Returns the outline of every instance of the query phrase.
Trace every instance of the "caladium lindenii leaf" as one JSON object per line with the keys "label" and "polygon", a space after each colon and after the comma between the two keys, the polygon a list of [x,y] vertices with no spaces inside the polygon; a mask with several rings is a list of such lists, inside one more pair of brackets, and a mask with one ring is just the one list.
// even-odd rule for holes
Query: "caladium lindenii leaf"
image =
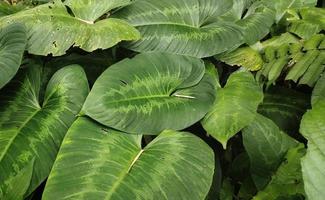
{"label": "caladium lindenii leaf", "polygon": [[84,200],[93,199],[104,199],[108,200],[113,199],[168,199],[191,200],[204,199],[208,192],[211,186],[214,168],[214,157],[213,152],[207,144],[194,135],[189,133],[172,131],[168,130],[163,132],[152,141],[144,147],[141,146],[141,135],[135,135],[123,133],[108,129],[85,117],[80,117],[72,126],[69,130],[60,150],[46,185],[43,196],[43,200],[72,199]]}
{"label": "caladium lindenii leaf", "polygon": [[243,143],[246,150],[250,159],[250,170],[255,184],[258,189],[264,188],[269,181],[272,175],[276,170],[279,165],[282,161],[286,154],[289,149],[297,146],[298,142],[283,132],[275,125],[273,121],[259,114],[257,114],[255,119],[250,125],[243,129]]}
{"label": "caladium lindenii leaf", "polygon": [[[82,4],[74,3],[70,3],[71,9],[76,11],[76,15],[80,17],[84,16],[87,18],[79,18],[74,16],[68,12],[67,5],[59,0],[57,0],[52,3],[43,4],[32,9],[22,11],[15,14],[0,18],[0,27],[2,27],[6,24],[16,22],[22,23],[27,27],[28,39],[29,37],[27,48],[30,54],[45,55],[51,54],[55,56],[63,55],[72,46],[76,46],[86,51],[90,52],[99,49],[106,49],[111,47],[123,40],[134,40],[139,39],[139,32],[125,21],[117,19],[111,18],[95,21],[93,19],[99,15],[105,14],[102,8],[106,8],[105,11],[110,8],[108,1],[103,5],[98,6],[96,1],[88,1],[90,8],[94,8],[92,11],[87,9],[80,11],[78,6],[83,6]],[[116,6],[125,4],[125,0],[120,3],[122,4],[113,4]],[[89,21],[91,18],[93,21]]]}
{"label": "caladium lindenii leaf", "polygon": [[126,59],[108,68],[97,80],[84,105],[81,113],[84,114],[105,125],[119,130],[131,133],[153,134],[157,134],[166,129],[179,130],[183,129],[193,124],[201,119],[208,111],[213,103],[215,96],[215,83],[211,74],[205,72],[205,68],[204,63],[200,59],[184,56],[161,53],[149,53],[145,54],[141,54],[131,59]]}
{"label": "caladium lindenii leaf", "polygon": [[[142,52],[158,51],[198,57],[207,57],[227,51],[235,48],[246,42],[251,44],[261,39],[268,33],[270,28],[274,21],[275,15],[274,11],[266,7],[261,4],[251,9],[250,13],[243,18],[241,18],[247,8],[245,3],[238,5],[229,0],[188,0],[184,1],[174,0],[138,0],[130,5],[123,8],[112,16],[126,20],[140,31],[142,37],[140,40],[126,44],[127,48],[137,51]],[[236,13],[241,16],[238,19],[233,16],[233,10],[241,10],[243,13]],[[239,9],[240,5],[244,8]]]}
{"label": "caladium lindenii leaf", "polygon": [[223,88],[217,88],[215,92],[216,94],[216,99],[212,108],[204,118],[201,123],[208,134],[217,139],[223,146],[226,150],[227,142],[228,140],[251,122],[255,117],[259,103],[261,103],[263,99],[263,95],[262,90],[259,86],[250,72],[243,71],[239,71],[232,74],[229,78],[225,87]]}
{"label": "caladium lindenii leaf", "polygon": [[[180,1],[176,0],[164,0],[160,1],[150,0],[140,0],[133,3],[115,14],[118,18],[125,19],[139,30],[142,36],[141,41],[128,45],[130,49],[142,52],[155,51],[160,51],[198,57],[204,57],[218,53],[220,51],[224,51],[228,48],[233,48],[242,37],[239,27],[233,23],[213,23],[212,19],[223,14],[231,8],[233,2],[226,0],[217,1],[205,0],[200,2],[199,0]],[[217,43],[223,43],[219,46]]]}
{"label": "caladium lindenii leaf", "polygon": [[[35,190],[45,179],[49,173],[62,140],[68,128],[72,124],[81,108],[89,90],[87,80],[83,69],[79,66],[74,65],[66,67],[56,72],[49,81],[46,88],[45,95],[41,96],[44,85],[42,79],[44,75],[42,67],[35,65],[30,65],[27,69],[18,75],[17,80],[15,79],[1,91],[0,108],[0,199],[6,199],[13,195],[12,192],[14,189],[15,194],[26,196]],[[18,178],[20,187],[17,187]]]}
{"label": "caladium lindenii leaf", "polygon": [[22,60],[23,54],[25,50],[27,38],[25,27],[21,24],[12,24],[4,27],[0,27],[0,89],[13,78],[13,77],[17,72],[20,66]]}

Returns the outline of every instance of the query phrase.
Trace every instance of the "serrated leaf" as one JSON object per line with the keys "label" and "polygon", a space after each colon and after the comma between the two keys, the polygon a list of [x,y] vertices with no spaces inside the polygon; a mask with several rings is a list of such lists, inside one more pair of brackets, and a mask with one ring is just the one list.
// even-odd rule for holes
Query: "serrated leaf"
{"label": "serrated leaf", "polygon": [[166,129],[181,130],[193,124],[201,119],[209,110],[215,98],[215,83],[211,74],[205,72],[205,67],[203,62],[199,59],[190,57],[161,53],[148,53],[138,55],[131,59],[126,59],[108,68],[98,79],[88,97],[82,110],[82,113],[109,127],[131,133],[157,134]]}
{"label": "serrated leaf", "polygon": [[[46,55],[51,54],[55,56],[63,55],[70,47],[74,46],[90,52],[99,49],[106,49],[111,47],[124,40],[134,40],[139,39],[139,34],[137,30],[124,21],[122,20],[112,18],[95,21],[90,21],[72,16],[67,10],[66,5],[59,0],[57,0],[52,3],[44,4],[31,9],[22,11],[15,14],[0,18],[0,27],[2,27],[6,24],[16,22],[22,23],[26,26],[29,40],[27,47],[29,53],[39,55]],[[101,6],[97,5],[96,10],[90,10],[94,14],[89,16],[98,16],[97,13],[102,13]],[[76,6],[79,4],[71,4]],[[95,1],[91,3],[94,5]],[[78,9],[73,7],[72,7],[72,9]]]}
{"label": "serrated leaf", "polygon": [[[31,179],[20,179],[21,188],[15,188],[17,194],[22,194],[22,189],[25,197],[37,188],[45,179],[49,173],[62,140],[68,128],[73,122],[81,107],[85,99],[88,92],[88,83],[84,72],[80,66],[69,66],[62,69],[55,73],[47,85],[45,95],[39,96],[44,87],[41,80],[43,75],[41,66],[36,65],[31,65],[19,75],[20,78],[12,82],[2,90],[0,102],[0,199],[5,199],[13,195],[12,188],[17,181],[16,176],[24,177],[32,172]],[[31,172],[27,169],[31,160],[34,160],[33,167]],[[25,186],[29,187],[25,191]]]}
{"label": "serrated leaf", "polygon": [[232,74],[229,78],[225,87],[216,90],[217,95],[216,100],[212,108],[204,118],[201,122],[204,128],[211,136],[215,138],[222,144],[225,150],[227,145],[227,141],[238,132],[250,123],[255,117],[258,105],[262,102],[263,96],[262,90],[256,82],[253,76],[250,72],[239,71]]}
{"label": "serrated leaf", "polygon": [[20,66],[25,49],[27,38],[26,31],[24,26],[20,24],[12,24],[4,27],[0,27],[0,89],[12,79],[17,72]]}
{"label": "serrated leaf", "polygon": [[168,131],[164,131],[145,147],[141,147],[141,135],[135,135],[127,134],[104,128],[88,118],[79,118],[71,127],[63,143],[56,161],[45,188],[43,196],[43,200],[72,199],[84,200],[93,199],[181,199],[187,200],[196,199],[204,199],[210,189],[214,168],[214,157],[213,152],[208,145],[194,135],[184,132]]}
{"label": "serrated leaf", "polygon": [[255,119],[250,125],[243,129],[243,143],[246,150],[250,159],[250,169],[254,183],[259,190],[265,187],[270,180],[271,176],[276,170],[282,161],[286,154],[289,149],[295,147],[298,143],[292,138],[287,135],[283,132],[275,125],[273,121],[259,114],[257,114]]}

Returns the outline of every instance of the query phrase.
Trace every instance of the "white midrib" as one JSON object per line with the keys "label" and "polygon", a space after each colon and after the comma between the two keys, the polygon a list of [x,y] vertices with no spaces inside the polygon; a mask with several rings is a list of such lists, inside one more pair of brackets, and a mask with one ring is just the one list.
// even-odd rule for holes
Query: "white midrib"
{"label": "white midrib", "polygon": [[42,108],[38,108],[31,114],[32,115],[28,117],[21,125],[16,131],[16,133],[9,141],[6,147],[2,153],[1,152],[0,161],[1,162],[3,158],[6,154],[9,149],[11,145],[15,139],[19,134],[21,131],[32,118],[33,120],[33,118],[41,109]]}
{"label": "white midrib", "polygon": [[131,162],[129,167],[122,171],[118,179],[113,185],[110,189],[110,191],[106,197],[105,196],[105,200],[109,200],[115,191],[118,186],[120,185],[123,180],[128,174],[136,162],[140,157],[144,151],[144,149],[141,149]]}

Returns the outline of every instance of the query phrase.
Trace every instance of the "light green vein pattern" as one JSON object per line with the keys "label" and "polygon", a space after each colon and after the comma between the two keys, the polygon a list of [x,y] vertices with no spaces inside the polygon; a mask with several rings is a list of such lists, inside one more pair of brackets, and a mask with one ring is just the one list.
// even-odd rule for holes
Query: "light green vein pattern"
{"label": "light green vein pattern", "polygon": [[131,59],[126,59],[110,67],[98,78],[83,107],[82,113],[107,126],[123,131],[131,133],[152,134],[158,134],[165,129],[180,130],[185,128],[193,124],[203,118],[213,104],[215,97],[215,81],[210,73],[205,73],[205,67],[203,61],[199,59],[190,57],[161,53],[147,53],[138,55]]}
{"label": "light green vein pattern", "polygon": [[275,125],[273,121],[259,114],[257,114],[255,119],[250,125],[243,129],[243,143],[246,150],[250,159],[250,170],[255,184],[258,189],[263,189],[270,180],[271,176],[276,170],[284,158],[288,150],[289,149],[298,145],[298,142],[284,133]]}
{"label": "light green vein pattern", "polygon": [[[19,74],[19,79],[14,81],[2,90],[0,102],[0,199],[5,199],[12,194],[13,190],[9,188],[15,188],[15,193],[28,195],[47,177],[54,162],[58,149],[67,130],[73,122],[83,103],[89,90],[87,80],[84,72],[81,67],[75,65],[66,67],[55,73],[48,84],[44,97],[39,97],[40,90],[44,87],[41,84],[42,68],[37,65],[31,65],[24,71]],[[20,182],[21,187],[16,188],[17,179],[16,176],[23,177],[29,177],[31,173],[31,179],[25,178],[21,179],[24,183]],[[44,98],[43,104],[39,102]],[[33,164],[33,167],[27,167]],[[22,190],[25,188],[23,192],[18,190]]]}
{"label": "light green vein pattern", "polygon": [[0,27],[0,89],[7,83],[11,80],[18,70],[20,66],[23,55],[25,49],[27,38],[26,31],[24,26],[20,24],[13,24],[6,26]]}
{"label": "light green vein pattern", "polygon": [[201,123],[208,134],[215,138],[226,148],[228,140],[243,128],[249,124],[254,118],[257,111],[258,104],[262,102],[263,98],[263,94],[261,89],[250,72],[239,71],[232,74],[229,78],[225,87],[223,88],[218,88],[216,91],[216,99],[214,104],[212,108],[204,118]]}
{"label": "light green vein pattern", "polygon": [[[27,48],[30,54],[45,55],[52,54],[56,56],[64,55],[66,51],[72,46],[76,46],[86,51],[90,52],[99,49],[107,49],[124,40],[134,40],[139,39],[139,32],[123,20],[111,18],[97,21],[87,21],[88,17],[85,19],[74,17],[68,13],[64,3],[59,0],[55,0],[54,3],[43,4],[32,9],[19,12],[18,13],[0,18],[0,28],[9,23],[18,22],[22,23],[26,26],[28,35],[28,43]],[[101,6],[95,6],[97,10],[87,10],[95,13],[84,13],[82,15],[87,14],[91,17],[98,16],[97,14],[102,12]]]}
{"label": "light green vein pattern", "polygon": [[126,46],[129,48],[141,52],[156,51],[160,51],[192,56],[199,57],[206,57],[220,53],[235,47],[238,43],[242,43],[242,38],[241,28],[233,22],[218,21],[217,18],[232,8],[232,1],[226,0],[159,0],[138,0],[123,9],[113,16],[126,20],[140,31],[142,37],[139,41]]}
{"label": "light green vein pattern", "polygon": [[190,133],[170,131],[165,131],[144,148],[141,148],[141,135],[131,135],[106,129],[87,118],[81,117],[71,127],[63,143],[47,183],[43,197],[44,200],[55,200],[59,199],[74,200],[109,200],[146,199],[150,200],[155,199],[200,200],[204,199],[208,192],[212,181],[214,166],[214,158],[212,150],[201,140]]}

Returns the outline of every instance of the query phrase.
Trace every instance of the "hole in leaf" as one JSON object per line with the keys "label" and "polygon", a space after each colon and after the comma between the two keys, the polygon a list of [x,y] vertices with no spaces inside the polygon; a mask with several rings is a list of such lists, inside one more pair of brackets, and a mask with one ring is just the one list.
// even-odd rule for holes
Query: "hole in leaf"
{"label": "hole in leaf", "polygon": [[75,16],[72,10],[69,6],[65,5],[65,7],[67,11],[67,12],[70,16],[75,17]]}

